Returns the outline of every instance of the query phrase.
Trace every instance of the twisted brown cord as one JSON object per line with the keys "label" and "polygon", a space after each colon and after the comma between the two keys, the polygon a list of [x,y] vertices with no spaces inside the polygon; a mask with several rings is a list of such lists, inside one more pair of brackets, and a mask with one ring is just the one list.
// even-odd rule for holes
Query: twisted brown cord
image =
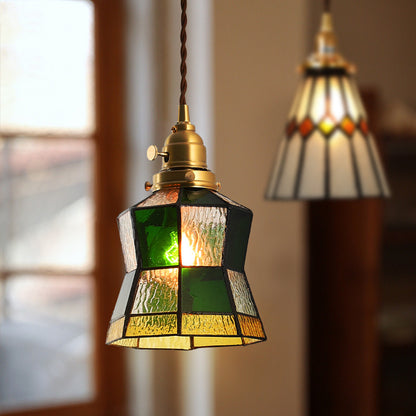
{"label": "twisted brown cord", "polygon": [[180,52],[181,56],[181,62],[180,66],[181,78],[180,89],[181,91],[179,103],[182,105],[186,104],[186,100],[185,96],[187,88],[187,83],[186,79],[187,69],[186,63],[187,53],[186,44],[187,36],[186,32],[187,18],[186,12],[187,4],[187,0],[181,0],[181,30],[180,34],[181,46]]}
{"label": "twisted brown cord", "polygon": [[324,11],[326,12],[330,12],[331,1],[329,0],[324,0]]}

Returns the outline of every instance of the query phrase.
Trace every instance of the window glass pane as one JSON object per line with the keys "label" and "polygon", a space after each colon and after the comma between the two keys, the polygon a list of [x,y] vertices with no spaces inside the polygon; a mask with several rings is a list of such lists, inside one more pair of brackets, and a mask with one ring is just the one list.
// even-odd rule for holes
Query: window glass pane
{"label": "window glass pane", "polygon": [[85,401],[92,398],[94,389],[93,384],[92,354],[93,342],[91,335],[92,327],[93,286],[91,278],[74,276],[64,277],[17,276],[8,278],[5,285],[5,314],[0,324],[0,410],[9,410],[74,402]]}
{"label": "window glass pane", "polygon": [[93,217],[92,180],[93,146],[88,140],[72,140],[32,139],[22,138],[18,139],[0,141],[0,230],[0,264],[10,268],[48,267],[57,268],[68,267],[72,269],[89,270],[93,264]]}
{"label": "window glass pane", "polygon": [[93,7],[90,1],[46,0],[0,0],[0,7],[0,128],[4,130],[35,131],[70,131],[74,133],[90,133],[94,127],[93,100]]}

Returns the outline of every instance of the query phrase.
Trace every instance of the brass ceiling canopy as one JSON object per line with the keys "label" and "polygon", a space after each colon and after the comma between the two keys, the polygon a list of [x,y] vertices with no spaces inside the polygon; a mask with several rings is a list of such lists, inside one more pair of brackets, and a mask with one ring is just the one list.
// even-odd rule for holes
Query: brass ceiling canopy
{"label": "brass ceiling canopy", "polygon": [[309,70],[336,69],[344,70],[350,74],[355,73],[355,66],[344,59],[337,49],[337,41],[333,25],[331,12],[327,11],[322,14],[320,29],[315,38],[315,50],[301,67],[301,71],[305,72]]}
{"label": "brass ceiling canopy", "polygon": [[189,107],[185,104],[180,104],[178,112],[178,121],[172,128],[172,132],[166,139],[161,152],[160,153],[155,145],[151,145],[147,151],[147,158],[154,161],[158,156],[162,157],[162,170],[153,176],[153,184],[146,182],[145,189],[155,191],[164,188],[174,187],[179,185],[194,188],[205,188],[213,190],[218,190],[220,186],[216,181],[215,174],[207,169],[206,156],[206,149],[202,139],[195,131],[195,126],[190,122],[189,115]]}

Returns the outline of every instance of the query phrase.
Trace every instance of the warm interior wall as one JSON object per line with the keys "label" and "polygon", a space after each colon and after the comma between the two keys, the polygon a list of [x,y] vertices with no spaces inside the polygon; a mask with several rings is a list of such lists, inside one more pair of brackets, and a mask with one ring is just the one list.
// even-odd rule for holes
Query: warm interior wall
{"label": "warm interior wall", "polygon": [[[408,81],[414,79],[416,68],[416,54],[414,50],[416,35],[415,17],[416,13],[416,2],[412,0],[363,0],[361,1],[333,1],[333,11],[335,27],[341,51],[347,59],[355,63],[358,69],[357,75],[360,85],[377,88],[386,103],[392,100],[399,100],[416,107],[416,83]],[[319,25],[320,3],[313,1],[315,7],[311,7],[311,16],[309,30],[311,35],[315,33]],[[311,42],[307,47],[313,47]]]}
{"label": "warm interior wall", "polygon": [[215,354],[215,416],[276,415],[299,416],[305,413],[305,292],[304,207],[301,203],[265,202],[264,192],[276,150],[298,79],[295,69],[305,56],[307,0],[301,0],[238,0],[214,0],[214,69],[215,159],[216,173],[222,184],[222,193],[253,209],[254,217],[246,264],[246,272],[269,339],[264,343],[242,348],[216,349]]}

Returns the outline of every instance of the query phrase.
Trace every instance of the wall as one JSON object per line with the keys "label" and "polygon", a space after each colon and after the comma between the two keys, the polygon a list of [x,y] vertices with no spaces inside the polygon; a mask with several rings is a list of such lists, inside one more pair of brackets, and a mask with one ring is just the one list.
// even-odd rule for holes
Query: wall
{"label": "wall", "polygon": [[305,412],[304,363],[305,344],[304,297],[305,288],[304,273],[305,260],[304,241],[305,230],[304,217],[304,206],[299,203],[266,202],[263,197],[273,160],[298,79],[294,69],[304,59],[305,49],[307,2],[303,0],[279,1],[253,0],[214,0],[214,74],[215,96],[214,101],[216,150],[215,154],[216,174],[223,184],[222,193],[253,209],[254,218],[246,266],[247,275],[269,339],[264,343],[242,348],[219,349],[215,351],[215,416],[275,415],[300,416]]}

